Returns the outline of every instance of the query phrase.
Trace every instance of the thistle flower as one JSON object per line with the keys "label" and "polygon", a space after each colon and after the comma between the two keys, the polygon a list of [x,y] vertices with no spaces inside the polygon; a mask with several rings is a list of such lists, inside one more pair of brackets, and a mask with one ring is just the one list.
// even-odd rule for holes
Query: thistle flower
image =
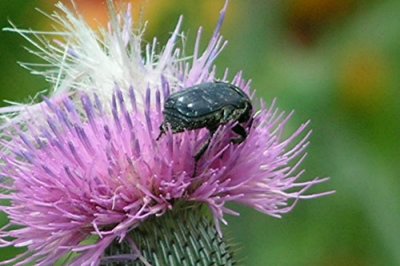
{"label": "thistle flower", "polygon": [[[128,244],[128,254],[109,256],[114,259],[147,261],[142,255],[145,247],[137,245],[133,236],[152,219],[156,220],[193,203],[204,205],[210,209],[220,236],[220,222],[225,223],[224,214],[239,214],[225,205],[230,202],[242,204],[274,217],[279,217],[293,208],[297,200],[318,197],[331,192],[310,195],[303,194],[307,189],[327,179],[297,182],[303,172],[300,166],[304,158],[309,136],[308,122],[302,125],[288,137],[284,138],[284,129],[292,115],[277,110],[274,101],[268,108],[262,100],[259,109],[253,116],[253,121],[246,140],[239,145],[231,143],[233,122],[221,126],[212,137],[209,147],[198,163],[196,171],[194,156],[207,139],[209,132],[204,129],[173,134],[169,132],[156,141],[163,118],[162,109],[165,99],[172,93],[200,83],[213,81],[216,77],[213,62],[226,44],[219,34],[227,5],[221,10],[221,18],[209,44],[199,57],[200,29],[192,59],[180,57],[180,49],[175,47],[182,18],[160,55],[155,54],[156,41],[146,47],[143,59],[141,55],[141,31],[133,31],[129,8],[126,15],[112,14],[109,30],[100,31],[100,36],[85,25],[83,20],[59,5],[65,16],[56,14],[52,17],[65,27],[65,31],[56,33],[66,38],[65,42],[57,41],[59,48],[40,38],[44,48],[35,43],[42,57],[50,63],[50,70],[38,72],[54,83],[54,89],[43,103],[30,106],[14,107],[14,118],[4,124],[3,132],[0,173],[3,177],[1,198],[9,200],[12,205],[3,205],[0,209],[9,215],[10,222],[0,231],[0,245],[28,248],[20,256],[2,263],[52,265],[70,254],[75,253],[68,262],[72,265],[97,265],[106,259],[115,242]],[[240,72],[229,81],[227,70],[221,80],[234,84],[250,95],[250,82],[245,81]],[[30,40],[26,31],[14,29]],[[174,214],[173,221],[180,219]]]}

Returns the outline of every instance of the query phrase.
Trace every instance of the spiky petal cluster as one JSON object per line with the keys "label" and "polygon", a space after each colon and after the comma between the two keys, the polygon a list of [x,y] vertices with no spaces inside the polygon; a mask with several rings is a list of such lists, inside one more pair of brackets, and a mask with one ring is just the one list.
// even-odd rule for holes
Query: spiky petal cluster
{"label": "spiky petal cluster", "polygon": [[[5,150],[1,155],[0,174],[3,179],[2,187],[7,191],[0,196],[10,201],[11,206],[2,206],[1,210],[8,214],[11,223],[1,230],[0,241],[1,246],[28,247],[27,251],[16,258],[2,264],[13,263],[23,265],[34,262],[38,265],[51,265],[70,252],[79,253],[72,265],[97,265],[106,249],[114,240],[120,240],[151,216],[162,215],[173,207],[175,201],[201,202],[209,206],[217,222],[223,220],[224,214],[237,214],[232,210],[227,208],[225,203],[234,202],[247,205],[269,215],[277,217],[291,210],[298,199],[315,197],[323,195],[302,195],[306,189],[326,179],[317,179],[302,183],[296,182],[302,173],[299,166],[305,155],[304,151],[308,143],[307,122],[288,137],[284,138],[284,129],[291,116],[278,111],[273,103],[268,109],[263,103],[255,115],[247,139],[239,145],[231,144],[233,123],[221,126],[211,139],[210,145],[194,170],[195,166],[194,156],[209,136],[205,129],[174,134],[168,133],[156,142],[162,120],[162,105],[170,93],[196,84],[215,79],[211,67],[223,44],[219,31],[225,8],[218,26],[208,47],[199,58],[197,44],[192,65],[177,59],[171,55],[177,32],[173,34],[156,66],[170,66],[159,70],[161,74],[154,79],[147,76],[136,79],[119,79],[126,76],[110,76],[100,89],[94,86],[94,93],[78,91],[46,100],[45,104],[38,105],[42,115],[40,120],[26,118],[29,123],[22,123],[6,129],[19,137],[9,137],[0,141]],[[238,73],[231,82],[249,93],[250,87]],[[70,52],[79,60],[92,60],[76,47]],[[134,61],[119,62],[129,68],[141,69],[142,62]],[[122,30],[124,38],[129,39],[130,32]],[[84,89],[89,90],[89,84],[79,83]],[[73,17],[69,20],[77,23]]]}

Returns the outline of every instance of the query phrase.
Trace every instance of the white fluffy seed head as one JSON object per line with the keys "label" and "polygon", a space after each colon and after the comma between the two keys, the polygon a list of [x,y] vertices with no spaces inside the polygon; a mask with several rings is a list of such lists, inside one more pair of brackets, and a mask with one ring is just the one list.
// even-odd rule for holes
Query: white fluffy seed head
{"label": "white fluffy seed head", "polygon": [[[137,102],[139,109],[142,105],[146,89],[150,87],[156,89],[160,87],[162,80],[167,81],[173,88],[183,86],[180,74],[185,66],[187,59],[181,56],[181,49],[175,45],[178,39],[183,35],[180,31],[182,20],[181,16],[176,27],[161,53],[157,53],[158,47],[157,38],[144,46],[142,39],[146,22],[134,28],[133,21],[129,4],[124,13],[117,13],[111,1],[108,1],[110,13],[110,22],[107,28],[92,29],[77,11],[70,10],[60,2],[56,5],[59,11],[47,16],[53,21],[55,30],[48,32],[19,29],[13,26],[4,30],[16,32],[25,38],[32,45],[28,50],[42,59],[45,64],[20,63],[23,67],[28,69],[32,74],[44,76],[46,80],[50,82],[50,88],[47,92],[47,97],[52,98],[67,94],[71,96],[77,95],[81,92],[92,94],[96,93],[102,102],[110,102],[113,93],[117,85],[125,93],[133,86],[138,97]],[[12,107],[0,108],[3,121],[2,129],[6,128],[11,117],[18,117],[28,109],[32,112],[36,111],[39,106],[32,103],[26,104],[12,103]]]}

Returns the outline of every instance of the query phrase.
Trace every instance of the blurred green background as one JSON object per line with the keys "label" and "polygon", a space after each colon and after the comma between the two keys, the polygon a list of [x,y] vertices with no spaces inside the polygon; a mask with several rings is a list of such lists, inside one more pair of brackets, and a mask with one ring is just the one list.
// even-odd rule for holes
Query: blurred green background
{"label": "blurred green background", "polygon": [[[227,235],[238,247],[239,256],[243,265],[400,265],[400,178],[399,174],[400,100],[400,0],[371,1],[351,0],[318,0],[246,1],[232,0],[222,32],[229,44],[217,62],[220,70],[228,67],[234,72],[243,70],[246,78],[253,79],[252,88],[269,103],[275,96],[281,108],[287,110],[296,109],[296,114],[291,124],[292,128],[311,118],[313,131],[309,155],[304,166],[307,170],[304,179],[319,176],[331,176],[331,181],[316,188],[312,192],[336,189],[335,195],[310,201],[301,201],[293,212],[280,219],[275,219],[245,208],[234,206],[241,211],[241,217],[228,217],[229,226],[224,228]],[[176,25],[178,14],[184,14],[184,28],[188,35],[187,53],[190,53],[198,26],[204,26],[206,35],[210,37],[224,1],[206,0],[200,1],[151,0],[135,1],[135,7],[144,7],[144,16],[149,22],[146,39],[158,36],[162,44]],[[16,61],[39,62],[37,58],[27,53],[22,47],[29,44],[16,34],[0,32],[0,99],[23,101],[49,86],[41,77],[31,75],[17,65]],[[8,19],[23,28],[50,29],[49,19],[34,10],[35,6],[49,13],[53,10],[54,1],[44,0],[1,0],[0,5],[0,27],[8,27]],[[91,21],[102,22],[105,17],[103,0],[76,0],[83,14]],[[0,251],[0,257],[9,257],[12,250],[4,249]]]}

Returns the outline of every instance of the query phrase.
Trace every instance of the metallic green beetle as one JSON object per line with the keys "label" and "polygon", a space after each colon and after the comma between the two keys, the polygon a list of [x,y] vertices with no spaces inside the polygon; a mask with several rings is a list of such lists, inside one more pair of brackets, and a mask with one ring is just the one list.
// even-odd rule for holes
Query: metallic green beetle
{"label": "metallic green beetle", "polygon": [[240,137],[231,141],[235,143],[241,143],[246,139],[247,133],[242,124],[248,122],[252,117],[252,106],[251,101],[247,94],[238,87],[229,83],[219,82],[212,82],[208,83],[203,83],[172,94],[165,100],[163,113],[164,120],[160,127],[160,133],[157,140],[170,128],[174,134],[187,130],[191,130],[203,128],[207,128],[211,134],[207,141],[195,156],[196,163],[200,159],[208,147],[212,136],[219,126],[231,122],[239,122],[231,129]]}

